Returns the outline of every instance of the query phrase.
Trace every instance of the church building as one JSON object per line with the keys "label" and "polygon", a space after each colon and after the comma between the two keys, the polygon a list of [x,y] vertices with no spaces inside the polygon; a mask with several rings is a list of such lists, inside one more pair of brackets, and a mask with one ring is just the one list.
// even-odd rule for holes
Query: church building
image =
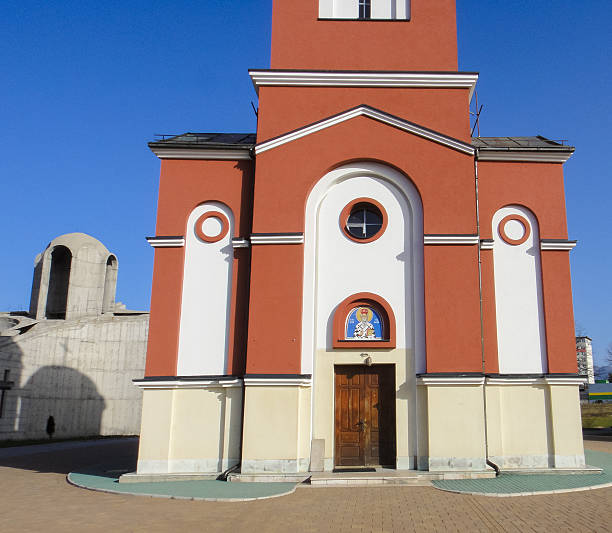
{"label": "church building", "polygon": [[471,137],[469,109],[479,73],[458,71],[455,0],[273,0],[271,68],[248,71],[259,99],[257,133],[187,133],[148,144],[162,162],[156,232],[148,241],[156,249],[145,377],[134,382],[144,391],[138,474],[216,473],[235,468],[245,474],[301,474],[367,467],[472,474],[500,469],[579,469],[585,466],[582,439],[572,305],[569,253],[576,243],[568,239],[562,168],[575,149],[542,137]]}

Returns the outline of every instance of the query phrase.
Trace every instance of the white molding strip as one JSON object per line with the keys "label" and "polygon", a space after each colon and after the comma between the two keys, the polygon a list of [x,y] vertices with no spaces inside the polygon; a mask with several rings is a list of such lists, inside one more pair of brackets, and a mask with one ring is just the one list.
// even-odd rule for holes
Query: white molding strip
{"label": "white molding strip", "polygon": [[260,86],[305,86],[328,87],[373,87],[428,88],[454,88],[469,89],[469,99],[471,100],[478,78],[478,73],[448,72],[357,72],[335,71],[285,71],[263,70],[250,70],[249,75],[258,94]]}
{"label": "white molding strip", "polygon": [[360,116],[364,116],[448,147],[469,155],[474,155],[475,147],[461,141],[433,131],[367,106],[359,106],[347,111],[312,124],[256,145],[255,150],[256,155],[311,134]]}
{"label": "white molding strip", "polygon": [[487,377],[486,382],[487,385],[532,385],[543,384],[545,383],[544,378],[540,377]]}
{"label": "white molding strip", "polygon": [[479,239],[478,235],[424,235],[424,245],[474,245],[479,243]]}
{"label": "white molding strip", "polygon": [[170,237],[162,236],[157,237],[146,237],[147,242],[154,248],[175,247],[183,247],[185,244],[185,238],[182,236]]}
{"label": "white molding strip", "polygon": [[548,376],[544,378],[545,382],[551,385],[581,385],[587,383],[589,377],[585,376],[579,376],[575,377],[571,376],[566,377],[558,376]]}
{"label": "white molding strip", "polygon": [[245,386],[285,386],[308,387],[312,387],[312,379],[299,377],[299,378],[284,377],[280,378],[265,377],[245,377],[244,380]]}
{"label": "white molding strip", "polygon": [[518,150],[514,151],[502,150],[498,151],[477,149],[477,159],[480,161],[517,162],[561,163],[564,163],[572,156],[573,152],[563,151],[548,152],[544,151],[522,151]]}
{"label": "white molding strip", "polygon": [[480,249],[483,250],[493,250],[494,243],[493,239],[482,239],[480,242]]}
{"label": "white molding strip", "polygon": [[252,245],[267,244],[304,244],[304,233],[281,233],[275,234],[269,233],[271,234],[252,234],[250,237],[250,241]]}
{"label": "white molding strip", "polygon": [[547,251],[551,250],[556,251],[569,251],[576,247],[578,241],[562,240],[550,240],[542,239],[541,242],[540,247],[542,251]]}
{"label": "white molding strip", "polygon": [[212,378],[200,379],[191,379],[187,380],[178,378],[177,379],[143,380],[133,380],[134,385],[141,389],[195,389],[218,388],[233,388],[242,386],[242,380],[238,378],[230,379],[216,379]]}
{"label": "white molding strip", "polygon": [[201,147],[195,148],[173,147],[169,145],[162,148],[150,148],[159,159],[173,159],[212,160],[248,160],[253,158],[249,149],[229,149],[205,148]]}
{"label": "white molding strip", "polygon": [[232,247],[235,248],[247,248],[251,245],[250,244],[249,240],[245,238],[232,238]]}
{"label": "white molding strip", "polygon": [[464,376],[466,377],[458,376],[422,376],[417,378],[417,384],[430,386],[441,385],[480,385],[484,384],[485,378],[484,376]]}

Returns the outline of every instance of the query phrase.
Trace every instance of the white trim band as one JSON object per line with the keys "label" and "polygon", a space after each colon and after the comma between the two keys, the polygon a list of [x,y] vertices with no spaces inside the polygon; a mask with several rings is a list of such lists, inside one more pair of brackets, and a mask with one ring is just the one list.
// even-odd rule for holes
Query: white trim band
{"label": "white trim band", "polygon": [[450,73],[404,72],[383,72],[299,71],[250,70],[249,75],[258,94],[260,86],[305,86],[328,87],[389,87],[412,88],[452,88],[469,89],[469,99],[471,100],[478,78],[478,73],[470,73],[454,72]]}
{"label": "white trim band", "polygon": [[515,378],[509,377],[487,377],[486,382],[487,385],[536,385],[545,383],[544,378],[540,377],[524,377],[520,378],[516,377]]}
{"label": "white trim band", "polygon": [[572,156],[573,152],[563,151],[556,152],[534,151],[510,151],[504,150],[496,151],[492,150],[482,151],[480,148],[477,153],[477,160],[482,161],[520,162],[558,163],[564,163]]}
{"label": "white trim band", "polygon": [[246,149],[218,149],[198,147],[199,148],[178,148],[169,146],[161,148],[150,148],[159,159],[181,159],[204,160],[247,160],[252,159],[250,150]]}
{"label": "white trim band", "polygon": [[235,248],[247,248],[251,245],[250,244],[249,240],[244,238],[233,238],[231,242],[232,242],[232,247]]}
{"label": "white trim band", "polygon": [[245,377],[244,380],[245,386],[285,386],[308,387],[312,387],[312,378],[292,378],[288,377],[278,378],[267,378],[250,377],[252,378]]}
{"label": "white trim band", "polygon": [[293,233],[284,234],[280,233],[278,234],[252,234],[250,237],[250,241],[252,245],[267,244],[304,244],[304,235],[301,233],[297,234]]}
{"label": "white trim band", "polygon": [[480,385],[484,384],[485,378],[484,376],[468,376],[464,377],[458,376],[423,376],[417,378],[417,384],[430,386],[431,385]]}
{"label": "white trim band", "polygon": [[494,243],[493,239],[482,239],[480,242],[480,249],[483,250],[493,250],[494,244]]}
{"label": "white trim band", "polygon": [[133,380],[134,385],[141,389],[194,389],[217,388],[233,388],[242,386],[242,380],[237,378],[224,380],[220,379],[212,379],[202,379],[184,380],[180,379],[162,380]]}
{"label": "white trim band", "polygon": [[456,139],[429,130],[415,124],[366,106],[359,106],[345,112],[261,143],[254,146],[256,155],[311,134],[360,116],[364,116],[448,147],[469,155],[474,155],[475,151],[474,147]]}
{"label": "white trim band", "polygon": [[424,245],[474,245],[479,243],[479,239],[478,235],[424,235]]}
{"label": "white trim band", "polygon": [[561,240],[557,241],[549,240],[541,240],[540,247],[542,251],[552,250],[557,251],[569,251],[576,247],[578,241]]}
{"label": "white trim band", "polygon": [[147,237],[146,239],[149,244],[154,248],[175,247],[183,247],[185,244],[185,237]]}
{"label": "white trim band", "polygon": [[547,384],[552,385],[581,385],[587,383],[588,379],[588,376],[568,377],[553,377],[555,376],[550,377],[546,376],[544,379]]}

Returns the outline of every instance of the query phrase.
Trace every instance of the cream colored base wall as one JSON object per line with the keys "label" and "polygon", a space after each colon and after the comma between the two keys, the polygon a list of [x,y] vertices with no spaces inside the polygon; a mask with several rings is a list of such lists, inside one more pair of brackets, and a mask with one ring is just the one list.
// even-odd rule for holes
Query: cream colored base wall
{"label": "cream colored base wall", "polygon": [[427,397],[428,437],[428,449],[426,455],[419,458],[420,467],[424,467],[426,462],[429,471],[468,470],[486,470],[486,453],[483,390],[482,385],[435,384],[437,385],[419,385],[420,394]]}
{"label": "cream colored base wall", "polygon": [[307,472],[309,468],[310,442],[310,416],[311,394],[310,386],[290,385],[246,385],[241,473],[288,473]]}
{"label": "cream colored base wall", "polygon": [[[391,364],[395,365],[396,429],[396,468],[401,469],[416,469],[418,435],[416,383],[413,351],[403,349],[395,349],[387,351],[367,350],[368,355],[372,357],[372,364]],[[364,365],[363,349],[359,351],[339,350],[330,351],[318,350],[316,354],[313,388],[314,393],[313,416],[313,439],[321,439],[325,440],[324,469],[329,472],[334,468],[335,436],[335,365]]]}
{"label": "cream colored base wall", "polygon": [[540,383],[530,385],[488,384],[486,388],[487,400],[487,425],[490,460],[503,469],[548,468],[580,468],[585,466],[578,387],[574,385],[560,385]]}
{"label": "cream colored base wall", "polygon": [[138,474],[172,473],[219,473],[239,463],[240,453],[240,440],[242,397],[242,386],[236,387],[211,387],[194,389],[149,389],[144,391],[140,444],[137,470]]}

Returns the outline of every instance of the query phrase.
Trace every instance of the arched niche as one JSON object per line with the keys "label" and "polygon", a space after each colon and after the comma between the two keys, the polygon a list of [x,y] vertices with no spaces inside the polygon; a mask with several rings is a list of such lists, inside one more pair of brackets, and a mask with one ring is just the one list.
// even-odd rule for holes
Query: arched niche
{"label": "arched niche", "polygon": [[106,261],[105,272],[102,313],[112,312],[114,308],[115,302],[117,278],[118,264],[116,257],[114,255],[110,255]]}
{"label": "arched niche", "polygon": [[49,280],[45,311],[45,317],[49,319],[65,319],[66,315],[68,300],[69,285],[72,261],[72,254],[68,248],[60,245],[55,247],[51,253],[51,260]]}
{"label": "arched niche", "polygon": [[333,347],[353,349],[360,348],[395,348],[396,342],[396,330],[395,317],[392,309],[388,302],[381,297],[372,293],[365,292],[351,295],[338,305],[334,314]]}

